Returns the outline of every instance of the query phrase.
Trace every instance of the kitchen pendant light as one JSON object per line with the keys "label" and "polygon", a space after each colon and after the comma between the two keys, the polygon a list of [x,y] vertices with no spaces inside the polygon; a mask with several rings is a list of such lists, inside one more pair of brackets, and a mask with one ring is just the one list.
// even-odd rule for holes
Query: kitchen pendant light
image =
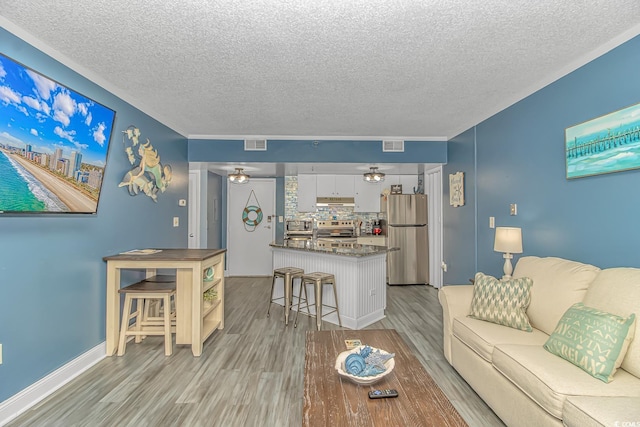
{"label": "kitchen pendant light", "polygon": [[231,183],[240,184],[244,184],[249,182],[249,178],[251,177],[243,172],[243,168],[236,168],[234,173],[230,173],[228,176],[229,180]]}
{"label": "kitchen pendant light", "polygon": [[370,167],[370,171],[364,174],[364,179],[365,181],[374,183],[384,181],[385,175],[384,173],[380,172],[379,172],[377,167]]}

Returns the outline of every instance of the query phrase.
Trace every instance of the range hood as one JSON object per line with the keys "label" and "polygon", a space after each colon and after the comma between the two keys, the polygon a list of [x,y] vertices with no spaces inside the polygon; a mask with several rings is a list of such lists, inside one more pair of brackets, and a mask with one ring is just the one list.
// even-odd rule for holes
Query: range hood
{"label": "range hood", "polygon": [[316,207],[328,207],[333,206],[350,207],[354,207],[355,205],[354,197],[318,197],[316,201]]}

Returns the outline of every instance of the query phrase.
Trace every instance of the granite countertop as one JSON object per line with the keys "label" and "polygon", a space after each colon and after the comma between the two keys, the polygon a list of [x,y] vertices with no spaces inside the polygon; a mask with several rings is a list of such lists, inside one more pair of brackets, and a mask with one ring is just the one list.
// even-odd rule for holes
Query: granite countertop
{"label": "granite countertop", "polygon": [[363,257],[375,255],[384,254],[390,251],[397,250],[399,248],[388,248],[384,246],[378,246],[358,244],[354,244],[353,248],[342,248],[320,247],[314,240],[304,241],[287,241],[280,239],[278,239],[270,244],[271,247],[283,249],[288,249],[320,253],[341,255],[355,257]]}

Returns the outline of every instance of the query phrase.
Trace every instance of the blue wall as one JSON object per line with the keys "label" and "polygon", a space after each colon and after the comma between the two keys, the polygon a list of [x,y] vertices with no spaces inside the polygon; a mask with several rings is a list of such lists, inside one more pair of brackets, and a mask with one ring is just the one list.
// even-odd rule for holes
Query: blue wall
{"label": "blue wall", "polygon": [[[116,118],[97,216],[71,215],[24,217],[0,217],[0,342],[3,346],[3,363],[0,367],[0,402],[22,390],[105,340],[105,306],[106,266],[101,257],[134,248],[149,247],[187,247],[187,208],[178,206],[178,199],[186,199],[188,194],[187,140],[1,28],[0,30],[0,52],[115,110]],[[161,162],[173,167],[173,179],[165,193],[159,194],[157,204],[145,195],[130,196],[125,188],[118,188],[118,183],[131,167],[123,150],[122,131],[132,124],[141,130],[143,138],[148,138],[161,156]],[[172,227],[173,216],[178,216],[182,225],[177,228]],[[143,273],[131,273],[125,280],[135,281]]]}
{"label": "blue wall", "polygon": [[240,140],[198,140],[189,140],[189,162],[235,162],[239,161],[250,162],[277,162],[281,163],[294,162],[372,163],[445,163],[447,159],[447,141],[405,141],[405,152],[397,153],[382,152],[382,141],[294,140],[268,140],[267,145],[268,151],[244,151],[244,142]]}
{"label": "blue wall", "polygon": [[[469,284],[469,279],[473,277],[477,268],[475,255],[477,250],[476,220],[476,203],[475,184],[476,180],[475,163],[475,130],[471,129],[449,141],[448,148],[449,163],[443,167],[443,259],[447,265],[447,270],[444,274],[444,283]],[[449,204],[449,195],[448,175],[459,171],[464,172],[464,187],[465,205],[453,208]],[[449,236],[456,236],[454,239]]]}
{"label": "blue wall", "polygon": [[[494,232],[488,225],[490,215],[495,217],[497,226],[522,226],[524,255],[556,256],[593,264],[603,268],[615,266],[640,267],[636,241],[640,238],[640,228],[636,225],[640,214],[640,198],[637,193],[640,183],[640,170],[569,180],[565,179],[564,136],[565,128],[640,102],[640,35],[478,125],[450,142],[445,175],[460,170],[466,172],[466,194],[470,204],[462,208],[445,208],[445,258],[451,267],[445,277],[445,283],[467,283],[467,276],[478,270],[501,276],[503,260],[500,254],[493,251]],[[468,251],[458,251],[463,242],[470,242],[477,238],[477,256],[470,257]],[[518,203],[518,216],[509,216],[509,203]],[[476,180],[469,179],[475,170]],[[474,208],[478,216],[470,215]]]}

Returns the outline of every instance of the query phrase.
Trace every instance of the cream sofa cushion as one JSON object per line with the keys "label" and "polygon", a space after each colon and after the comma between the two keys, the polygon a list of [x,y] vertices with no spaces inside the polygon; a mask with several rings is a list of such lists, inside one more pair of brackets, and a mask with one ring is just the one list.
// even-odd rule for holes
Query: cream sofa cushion
{"label": "cream sofa cushion", "polygon": [[591,376],[576,366],[544,350],[542,346],[499,344],[494,349],[492,360],[493,366],[521,390],[552,416],[561,419],[564,403],[568,396],[640,396],[640,379],[623,370],[617,370],[614,381],[607,384]]}
{"label": "cream sofa cushion", "polygon": [[631,426],[640,424],[640,397],[588,397],[580,396],[578,397],[570,397],[566,400],[563,413],[563,424],[568,427],[582,427]]}
{"label": "cream sofa cushion", "polygon": [[542,346],[549,337],[541,331],[534,329],[531,333],[468,317],[459,317],[453,320],[453,335],[461,341],[486,361],[491,363],[493,350],[495,345],[505,343],[536,345]]}
{"label": "cream sofa cushion", "polygon": [[527,315],[532,326],[550,335],[555,328],[558,322],[567,309],[575,303],[582,301],[590,284],[600,272],[599,268],[591,265],[554,257],[547,257],[543,258],[531,256],[521,257],[517,263],[513,274],[513,278],[529,277],[534,281],[531,290],[531,301],[527,311]]}
{"label": "cream sofa cushion", "polygon": [[[633,313],[640,318],[640,269],[634,268],[610,268],[602,271],[591,285],[584,298],[584,304],[602,310],[625,317]],[[629,346],[621,367],[640,378],[640,327],[636,327],[634,337]]]}

